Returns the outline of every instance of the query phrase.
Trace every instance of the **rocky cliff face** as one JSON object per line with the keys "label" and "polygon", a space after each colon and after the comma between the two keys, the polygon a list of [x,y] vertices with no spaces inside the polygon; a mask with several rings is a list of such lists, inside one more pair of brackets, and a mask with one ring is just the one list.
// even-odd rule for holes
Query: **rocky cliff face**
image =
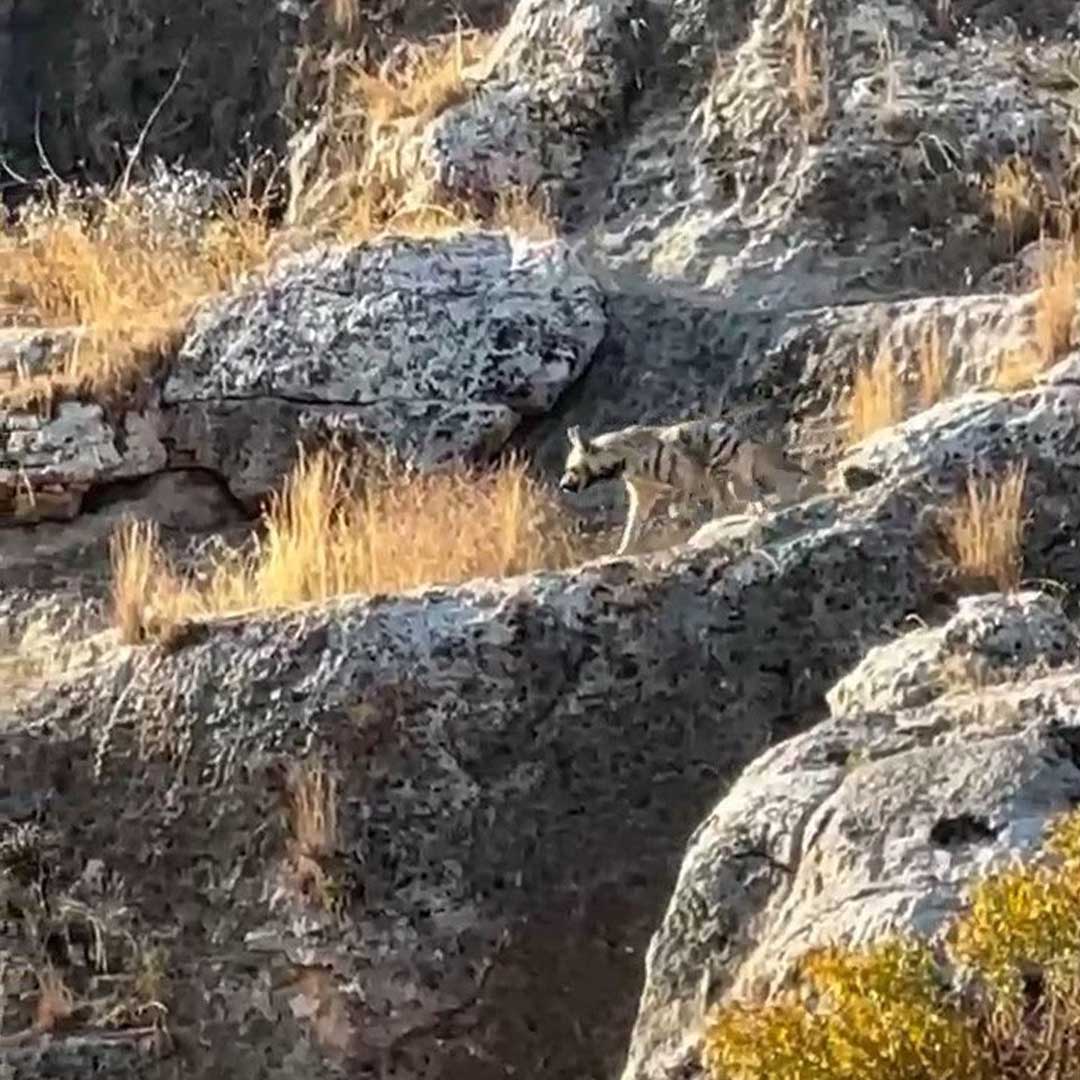
{"label": "rocky cliff face", "polygon": [[[558,237],[532,241],[489,230],[308,251],[198,312],[170,360],[123,403],[66,399],[50,412],[0,409],[0,675],[13,689],[0,700],[0,891],[41,937],[4,923],[4,949],[24,960],[43,946],[86,1001],[145,974],[158,947],[168,947],[169,1023],[146,1011],[105,1024],[81,1014],[49,1038],[0,1035],[0,1053],[18,1075],[86,1075],[92,1060],[115,1075],[285,1076],[670,1078],[695,1075],[702,1010],[745,991],[775,991],[806,946],[902,929],[933,935],[979,871],[1034,847],[1045,820],[1080,796],[1076,733],[1080,398],[1069,325],[1057,364],[1024,389],[991,389],[998,366],[1041,332],[1031,220],[995,220],[986,181],[1016,154],[1062,185],[1074,153],[1075,85],[1070,3],[933,4],[805,0],[630,2],[521,0],[462,101],[437,115],[409,147],[418,168],[444,192],[484,202],[512,183],[536,187],[551,201]],[[239,526],[289,469],[298,439],[376,438],[437,467],[453,456],[483,463],[507,448],[528,450],[541,479],[554,479],[571,422],[590,432],[723,410],[790,450],[826,480],[825,493],[757,521],[738,516],[711,523],[674,551],[508,580],[203,621],[172,645],[120,646],[99,605],[104,538],[127,510],[158,518],[177,542]],[[1026,460],[1024,578],[1055,592],[970,597],[942,553],[942,524],[963,482]],[[850,447],[843,406],[859,364],[884,348],[913,399],[921,382],[919,352],[931,331],[945,366],[940,401]],[[325,761],[337,787],[332,837],[314,851],[295,846],[295,762]],[[0,374],[47,366],[77,328],[11,328],[0,341]],[[251,85],[274,81],[278,13],[259,24]],[[28,981],[3,1015],[33,1034]],[[620,508],[604,490],[567,508],[586,517]],[[221,85],[194,66],[201,94]]]}

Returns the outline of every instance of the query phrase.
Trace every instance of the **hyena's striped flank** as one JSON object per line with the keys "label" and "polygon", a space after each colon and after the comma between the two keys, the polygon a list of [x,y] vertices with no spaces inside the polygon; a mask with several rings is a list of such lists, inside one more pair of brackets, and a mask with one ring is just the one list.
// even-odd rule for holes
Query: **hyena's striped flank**
{"label": "hyena's striped flank", "polygon": [[602,480],[622,478],[627,488],[629,503],[628,518],[617,554],[624,554],[637,540],[658,499],[672,492],[711,499],[714,515],[719,516],[729,496],[737,500],[756,502],[761,493],[778,494],[784,501],[797,496],[808,474],[784,460],[780,451],[742,436],[733,426],[725,422],[699,420],[664,426],[635,426],[585,439],[577,426],[567,429],[570,448],[560,486],[564,491],[579,492]]}

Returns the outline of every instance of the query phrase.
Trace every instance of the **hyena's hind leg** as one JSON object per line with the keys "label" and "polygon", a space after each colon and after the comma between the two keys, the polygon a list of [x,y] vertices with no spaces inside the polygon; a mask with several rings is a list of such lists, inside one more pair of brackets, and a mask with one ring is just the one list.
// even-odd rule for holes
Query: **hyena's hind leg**
{"label": "hyena's hind leg", "polygon": [[628,515],[621,541],[615,555],[624,555],[639,539],[645,522],[651,514],[660,493],[654,489],[626,481],[626,487],[628,498]]}
{"label": "hyena's hind leg", "polygon": [[733,499],[742,502],[751,515],[760,516],[766,511],[759,485],[755,473],[755,446],[749,442],[745,442],[740,445],[728,471],[727,484]]}

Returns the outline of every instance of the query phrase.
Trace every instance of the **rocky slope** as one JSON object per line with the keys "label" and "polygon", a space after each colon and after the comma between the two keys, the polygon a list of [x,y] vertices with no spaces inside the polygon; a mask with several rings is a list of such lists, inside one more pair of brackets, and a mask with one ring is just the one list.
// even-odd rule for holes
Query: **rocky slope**
{"label": "rocky slope", "polygon": [[[954,4],[954,22],[915,0],[520,1],[465,101],[437,115],[410,151],[442,188],[482,200],[511,182],[539,186],[552,200],[560,236],[544,242],[485,232],[309,252],[198,313],[175,356],[132,402],[62,401],[52,414],[0,411],[0,672],[20,693],[0,696],[0,889],[15,917],[0,932],[19,965],[46,949],[82,1002],[120,1000],[165,949],[168,1013],[79,1011],[48,1038],[33,1034],[33,975],[11,983],[0,1053],[18,1075],[171,1075],[440,1077],[670,1077],[694,1075],[701,1010],[733,993],[779,986],[798,951],[826,936],[855,941],[897,926],[932,934],[981,868],[1032,847],[1045,820],[1079,795],[1073,716],[1080,666],[1071,618],[1080,570],[1080,395],[1073,352],[1031,389],[989,391],[997,364],[1037,332],[1028,230],[1005,238],[983,184],[995,166],[1020,153],[1053,178],[1072,160],[1076,100],[1069,3]],[[187,538],[237,526],[289,467],[297,438],[374,437],[438,462],[524,447],[547,480],[562,461],[568,422],[594,430],[726,408],[827,476],[828,492],[759,522],[728,517],[671,552],[531,577],[205,622],[172,646],[119,647],[96,602],[104,538],[124,511],[142,511]],[[991,473],[1026,459],[1024,576],[1062,594],[974,598],[949,566],[940,534],[949,502],[970,472]],[[944,400],[849,450],[841,407],[859,362],[887,341],[906,385],[917,386],[919,345],[932,330],[948,363]],[[317,850],[297,846],[287,770],[299,760],[324,760],[337,780],[336,823]],[[6,330],[0,366],[46,366],[62,331]],[[606,514],[612,494],[567,508]]]}

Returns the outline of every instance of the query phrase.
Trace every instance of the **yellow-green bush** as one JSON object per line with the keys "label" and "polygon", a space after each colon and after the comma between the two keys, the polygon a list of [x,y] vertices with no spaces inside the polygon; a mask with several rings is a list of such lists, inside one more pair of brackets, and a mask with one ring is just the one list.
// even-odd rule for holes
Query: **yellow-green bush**
{"label": "yellow-green bush", "polygon": [[980,1077],[982,1065],[975,1034],[967,1019],[950,1008],[931,953],[921,944],[892,940],[861,950],[822,949],[805,957],[799,974],[804,990],[810,990],[809,1005],[791,993],[785,1000],[762,1006],[733,1006],[720,1011],[710,1028],[706,1049],[707,1062],[715,1076],[752,1080],[921,1080],[933,1077]]}
{"label": "yellow-green bush", "polygon": [[[859,949],[829,948],[808,953],[796,972],[796,989],[767,1004],[727,1004],[713,1014],[705,1036],[705,1061],[716,1080],[1056,1080],[1080,1080],[1080,810],[1062,818],[1049,832],[1044,858],[1033,865],[1006,870],[976,884],[966,913],[955,922],[940,953],[917,941],[890,939]],[[974,992],[962,996],[950,986],[947,973],[963,969],[974,976]]]}

